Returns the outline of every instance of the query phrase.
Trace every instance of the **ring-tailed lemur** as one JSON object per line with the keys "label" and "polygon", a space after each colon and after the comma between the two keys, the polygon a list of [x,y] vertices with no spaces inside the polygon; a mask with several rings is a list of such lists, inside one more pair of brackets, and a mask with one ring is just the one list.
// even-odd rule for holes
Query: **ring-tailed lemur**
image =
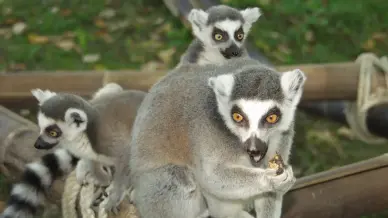
{"label": "ring-tailed lemur", "polygon": [[[53,152],[42,156],[40,160],[27,164],[20,182],[13,186],[7,208],[3,212],[0,217],[5,218],[29,218],[36,214],[37,209],[44,205],[45,195],[54,181],[69,173],[73,170],[79,159],[91,160],[106,166],[111,166],[117,171],[117,159],[127,159],[132,125],[139,106],[146,93],[141,91],[129,90],[115,93],[111,90],[110,94],[95,96],[90,102],[76,95],[65,93],[56,93],[48,90],[44,91],[38,89],[31,92],[39,102],[38,122],[41,132],[35,144],[36,148],[52,148],[56,146],[60,147]],[[127,186],[130,181],[124,182]],[[123,199],[125,193],[121,193]],[[129,186],[122,189],[129,189]]]}
{"label": "ring-tailed lemur", "polygon": [[178,65],[190,63],[193,64],[221,64],[232,58],[244,56],[248,56],[248,54],[244,44],[252,25],[256,22],[261,15],[260,9],[256,7],[252,8],[247,8],[243,10],[239,10],[225,5],[219,5],[211,7],[205,11],[198,9],[192,9],[188,15],[188,19],[191,24],[194,37],[194,39],[186,51],[182,56]]}
{"label": "ring-tailed lemur", "polygon": [[[130,166],[133,189],[132,198],[142,218],[195,218],[208,211],[211,217],[219,218],[224,217],[254,217],[245,211],[255,208],[258,217],[279,218],[283,196],[296,181],[288,161],[294,134],[293,125],[295,112],[301,97],[305,79],[304,73],[298,69],[282,73],[266,67],[254,60],[247,58],[235,58],[220,66],[210,65],[188,65],[176,68],[170,72],[150,89],[140,107],[134,125],[130,150],[130,163],[125,164]],[[286,167],[282,174],[276,176],[276,170],[267,167],[267,161],[274,156],[277,152],[283,157]],[[117,192],[110,187],[106,204],[107,209],[115,203]],[[115,177],[112,183],[123,180],[123,178]],[[255,153],[257,158],[253,158],[248,153]],[[125,175],[121,171],[114,175]]]}

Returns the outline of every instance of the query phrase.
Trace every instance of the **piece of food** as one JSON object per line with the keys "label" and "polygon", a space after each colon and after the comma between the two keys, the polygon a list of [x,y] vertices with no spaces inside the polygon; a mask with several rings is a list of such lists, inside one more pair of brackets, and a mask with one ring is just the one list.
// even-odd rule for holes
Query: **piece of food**
{"label": "piece of food", "polygon": [[281,156],[277,153],[276,154],[272,159],[270,159],[268,164],[269,168],[274,169],[278,170],[276,172],[277,176],[278,175],[282,174],[284,171],[285,165]]}

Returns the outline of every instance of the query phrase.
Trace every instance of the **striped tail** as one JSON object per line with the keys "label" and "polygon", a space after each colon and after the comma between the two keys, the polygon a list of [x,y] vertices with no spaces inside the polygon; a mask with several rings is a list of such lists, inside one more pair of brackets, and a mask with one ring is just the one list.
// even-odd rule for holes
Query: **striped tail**
{"label": "striped tail", "polygon": [[0,216],[0,218],[31,218],[35,216],[39,208],[43,206],[46,198],[45,195],[55,180],[60,178],[65,175],[69,174],[75,167],[79,159],[71,155],[66,149],[57,149],[52,153],[46,154],[38,161],[27,164],[22,176],[21,181],[13,185],[9,199],[7,203],[7,206]]}

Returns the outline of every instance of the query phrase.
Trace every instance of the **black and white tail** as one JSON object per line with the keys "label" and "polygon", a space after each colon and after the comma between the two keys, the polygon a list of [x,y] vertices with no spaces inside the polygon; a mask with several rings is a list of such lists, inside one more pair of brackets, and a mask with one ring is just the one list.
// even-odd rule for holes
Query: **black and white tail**
{"label": "black and white tail", "polygon": [[44,206],[45,199],[45,195],[52,185],[55,180],[60,178],[65,175],[69,174],[75,167],[79,159],[71,155],[66,149],[57,149],[52,153],[46,154],[38,161],[27,164],[22,176],[21,181],[13,185],[7,205],[0,218],[31,218],[35,216],[40,207]]}

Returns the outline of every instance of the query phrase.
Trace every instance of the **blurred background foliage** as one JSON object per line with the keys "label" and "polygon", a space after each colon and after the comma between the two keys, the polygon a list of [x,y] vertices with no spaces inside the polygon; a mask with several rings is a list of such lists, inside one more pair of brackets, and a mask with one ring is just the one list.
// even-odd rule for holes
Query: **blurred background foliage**
{"label": "blurred background foliage", "polygon": [[[125,69],[152,70],[167,70],[176,65],[180,56],[193,38],[190,30],[184,26],[178,18],[172,16],[162,1],[143,0],[0,0],[0,71],[17,72],[23,70],[106,70]],[[373,52],[379,56],[388,54],[388,1],[383,0],[221,0],[221,3],[242,9],[251,6],[259,6],[264,14],[253,27],[248,40],[276,65],[353,61],[361,52]],[[346,127],[326,120],[299,112],[296,129],[297,133],[292,159],[298,176],[303,176],[373,157],[388,151],[388,144],[376,145],[369,145],[356,139]]]}

